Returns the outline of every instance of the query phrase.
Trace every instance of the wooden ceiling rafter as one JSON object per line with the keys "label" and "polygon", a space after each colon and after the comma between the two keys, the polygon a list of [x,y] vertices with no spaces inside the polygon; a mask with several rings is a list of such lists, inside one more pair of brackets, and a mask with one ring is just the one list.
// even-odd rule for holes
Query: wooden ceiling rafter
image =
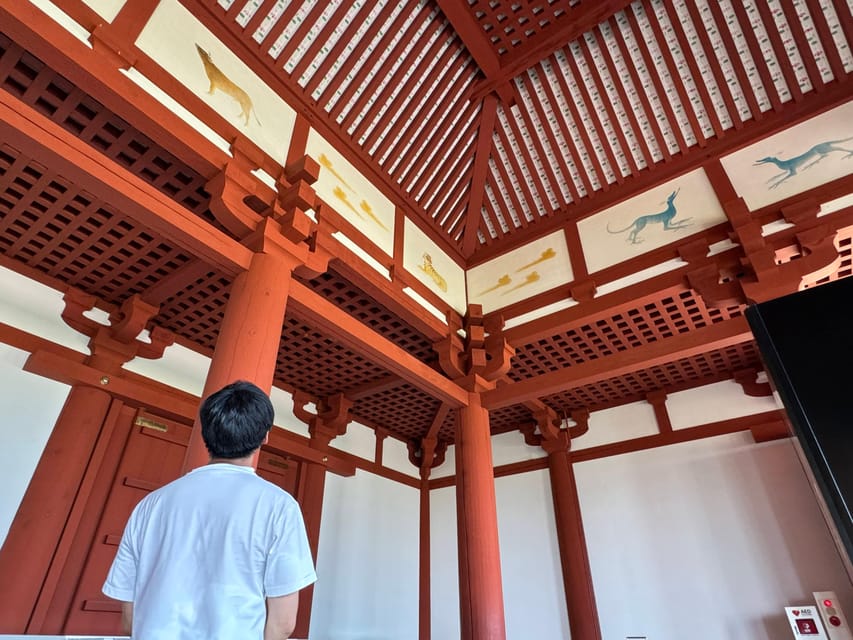
{"label": "wooden ceiling rafter", "polygon": [[[413,174],[406,190],[417,197],[426,192],[435,193],[428,189],[428,185],[434,185],[438,175],[446,176],[451,170],[445,163],[440,151],[441,147],[438,140],[431,141],[435,144],[430,148],[424,149],[428,154],[423,164],[419,174]],[[468,103],[465,108],[448,127],[443,134],[447,140],[461,141],[466,139],[470,144],[471,133],[476,131],[476,117],[481,105],[474,103]],[[461,152],[453,158],[454,165],[462,160],[462,156],[467,154]],[[432,138],[437,132],[425,132]]]}
{"label": "wooden ceiling rafter", "polygon": [[545,35],[541,36],[535,41],[531,40],[528,46],[522,46],[505,55],[511,60],[501,67],[500,72],[493,78],[487,80],[475,91],[474,98],[492,91],[501,84],[509,82],[566,45],[566,43],[574,41],[606,19],[629,6],[633,0],[594,0],[590,2],[582,2],[573,7],[569,7],[564,18],[546,31]]}
{"label": "wooden ceiling rafter", "polygon": [[[545,134],[547,130],[547,119],[538,100],[531,100],[532,105],[517,109],[517,113],[524,124],[525,129],[529,134],[540,164],[544,171],[543,182],[548,182],[558,208],[562,208],[570,201],[576,200],[577,193],[562,154],[550,145],[554,135],[540,135],[532,116],[531,111],[538,116],[538,121],[542,126],[542,133]],[[525,74],[520,77],[518,81],[525,89],[529,96],[535,95],[529,76]],[[562,183],[570,185],[570,200],[566,200],[559,186]],[[553,167],[548,155],[559,158],[558,167]],[[551,149],[551,155],[546,150],[546,145]]]}
{"label": "wooden ceiling rafter", "polygon": [[[725,17],[718,3],[709,3],[711,18],[722,40],[725,52],[730,64],[734,71],[740,89],[740,93],[745,99],[748,107],[749,117],[744,119],[738,112],[735,127],[742,126],[746,120],[751,119],[759,122],[764,115],[758,103],[748,75],[742,56],[738,53],[736,45],[730,31],[726,26]],[[714,66],[715,72],[718,67]]]}
{"label": "wooden ceiling rafter", "polygon": [[[739,130],[744,124],[735,102],[734,97],[720,64],[709,64],[711,71],[728,113],[733,127]],[[714,49],[701,15],[695,4],[687,3],[688,14],[699,39],[699,46],[705,58],[712,61]],[[679,26],[679,33],[683,36],[684,29]],[[715,25],[719,34],[719,25]],[[751,90],[743,93],[752,94]],[[693,56],[689,56],[689,60],[693,60]],[[704,82],[699,84],[704,86]]]}
{"label": "wooden ceiling rafter", "polygon": [[[442,130],[441,121],[447,114],[440,108],[436,106],[426,120],[423,126],[411,137],[412,143],[409,148],[404,150],[400,156],[398,167],[392,169],[398,183],[406,193],[413,194],[417,191],[411,186],[427,169],[426,167],[431,161],[434,165],[437,146],[430,143],[435,135]],[[467,103],[467,111],[478,107],[473,103]],[[462,93],[463,89],[457,86],[455,89],[457,97]],[[399,165],[403,165],[402,169],[398,171]],[[423,168],[419,175],[418,168]]]}
{"label": "wooden ceiling rafter", "polygon": [[766,33],[771,44],[776,61],[783,74],[785,84],[794,102],[798,102],[802,100],[804,95],[796,76],[793,66],[785,49],[785,46],[769,7],[762,3],[756,3],[757,8]]}
{"label": "wooden ceiling rafter", "polygon": [[[690,132],[696,144],[700,147],[706,146],[706,138],[695,110],[691,102],[682,78],[678,71],[677,65],[671,50],[666,45],[667,41],[659,19],[650,0],[642,0],[643,12],[653,32],[655,41],[658,47],[668,75],[676,91],[681,108],[687,119]],[[681,125],[674,113],[674,119],[670,122],[672,129],[680,129]],[[669,96],[665,92],[658,97],[662,101],[670,101]],[[685,142],[689,148],[690,144],[685,135]],[[677,107],[674,106],[673,112],[677,111]],[[660,72],[655,65],[653,69]]]}
{"label": "wooden ceiling rafter", "polygon": [[[566,118],[555,118],[561,136],[567,149],[574,168],[568,166],[568,159],[563,159],[561,166],[565,164],[565,175],[573,200],[578,201],[583,197],[588,197],[593,191],[592,185],[579,153],[578,149],[569,130]],[[540,79],[540,85],[545,93],[544,97],[553,113],[559,113],[560,109],[552,84],[544,65],[541,62],[533,68]],[[577,178],[581,183],[585,192],[581,193],[576,183]],[[553,138],[555,146],[559,146],[555,132]],[[562,158],[558,147],[556,151],[558,158]],[[548,118],[542,118],[543,123],[548,122]]]}
{"label": "wooden ceiling rafter", "polygon": [[[633,10],[625,10],[631,34],[642,57],[642,67],[648,70],[658,101],[662,108],[667,122],[675,124],[669,128],[676,140],[679,153],[686,153],[688,146],[685,136],[678,125],[674,109],[668,98],[659,73],[657,73],[652,57],[650,49],[641,31],[639,23]],[[636,61],[631,57],[632,63],[631,68],[636,70],[637,66]],[[654,119],[654,110],[649,106],[650,119]],[[664,146],[669,147],[664,138]]]}
{"label": "wooden ceiling rafter", "polygon": [[[697,63],[695,55],[687,38],[682,20],[675,8],[672,0],[663,0],[663,11],[675,35],[679,47],[686,62],[692,84],[696,87],[701,105],[701,110],[697,109],[691,102],[685,103],[685,109],[689,105],[698,119],[699,111],[707,115],[714,133],[718,138],[724,136],[724,127],[708,88]],[[700,22],[699,26],[694,24],[694,30],[704,31]],[[681,84],[686,85],[679,73]],[[733,121],[735,115],[731,115]]]}
{"label": "wooden ceiling rafter", "polygon": [[[600,127],[605,134],[601,140],[606,149],[610,149],[613,156],[611,160],[613,170],[619,183],[619,176],[624,175],[618,159],[612,148],[617,145],[620,157],[624,157],[627,161],[629,174],[634,176],[640,169],[635,158],[628,140],[614,108],[613,103],[608,95],[603,82],[601,72],[591,74],[596,91],[601,100],[607,115],[607,120],[599,120]],[[578,40],[585,64],[589,70],[595,69],[595,62],[591,53],[590,46],[585,37]],[[605,122],[610,123],[613,134],[612,139],[606,132]],[[635,136],[639,137],[643,134],[639,131],[634,131]],[[598,116],[598,110],[595,111]]]}
{"label": "wooden ceiling rafter", "polygon": [[[646,167],[651,167],[655,162],[649,145],[643,133],[643,129],[638,119],[631,101],[626,90],[624,80],[620,82],[615,80],[619,75],[612,53],[607,45],[603,29],[609,27],[609,23],[601,23],[592,33],[598,48],[601,52],[613,85],[620,100],[634,138],[642,156]],[[624,143],[628,152],[632,158],[634,153],[630,153],[630,145],[626,139]],[[642,91],[636,93],[644,95]],[[632,75],[631,82],[635,81]]]}
{"label": "wooden ceiling rafter", "polygon": [[[606,190],[611,183],[607,172],[608,166],[615,182],[621,185],[624,181],[624,177],[611,145],[607,143],[608,137],[600,115],[597,110],[587,108],[587,113],[592,124],[592,131],[599,142],[607,162],[607,167],[599,157],[591,137],[587,134],[588,141],[587,152],[588,156],[596,158],[593,163],[597,165],[600,188]],[[571,77],[560,78],[569,102],[574,94],[573,87],[580,95],[582,103],[588,107],[594,103],[592,97],[571,47],[567,46],[562,52],[568,66]],[[581,130],[585,130],[582,117],[578,109],[578,126]],[[558,63],[557,68],[563,69]],[[569,83],[570,79],[574,84]]]}
{"label": "wooden ceiling rafter", "polygon": [[486,193],[486,183],[489,171],[489,165],[493,149],[493,137],[497,119],[498,102],[494,95],[484,97],[480,112],[476,147],[474,151],[474,166],[471,174],[470,193],[467,203],[465,214],[466,221],[463,233],[462,244],[462,254],[465,258],[473,252],[478,242],[478,235]]}
{"label": "wooden ceiling rafter", "polygon": [[[615,18],[611,17],[607,25],[622,57],[626,62],[626,67],[644,118],[651,128],[654,144],[664,161],[669,161],[671,157],[669,146],[653,109],[647,91],[640,90],[643,84],[628,48],[625,37]],[[641,135],[649,168],[655,164],[652,150],[646,137]],[[612,53],[608,52],[608,59],[615,70],[615,64]],[[603,25],[601,25],[596,36],[604,40],[605,37],[602,32]],[[637,119],[636,125],[637,131],[642,131],[642,127]],[[615,71],[611,69],[611,76],[616,78]],[[627,94],[623,100],[627,102]],[[622,83],[617,83],[617,86],[622,86]],[[635,113],[633,118],[638,119]]]}
{"label": "wooden ceiling rafter", "polygon": [[[404,52],[411,42],[409,34],[417,31],[422,20],[431,13],[427,3],[422,3],[411,16],[405,12],[398,14],[390,32],[395,34],[396,42],[392,40],[385,45],[386,51],[384,60],[373,65],[368,64],[362,65],[363,77],[352,82],[351,87],[364,89],[355,99],[350,108],[345,104],[346,114],[340,124],[349,135],[360,144],[366,128],[374,126],[381,110],[385,103],[384,99],[390,87],[396,87],[395,78],[405,67],[399,63],[404,59]],[[371,75],[370,82],[366,80]],[[382,87],[375,85],[383,83]]]}
{"label": "wooden ceiling rafter", "polygon": [[[519,176],[520,180],[529,181],[532,185],[531,192],[533,199],[529,201],[532,212],[538,211],[537,215],[542,216],[553,209],[550,196],[549,189],[546,185],[543,177],[537,169],[530,151],[524,143],[524,137],[518,117],[514,111],[521,111],[520,107],[514,110],[504,111],[503,124],[510,129],[506,139],[510,139],[510,133],[517,146],[511,151],[517,152],[524,164],[519,166],[522,172]],[[529,132],[532,139],[535,132]],[[527,170],[526,174],[522,171],[526,166]]]}
{"label": "wooden ceiling rafter", "polygon": [[[395,115],[386,123],[375,126],[365,138],[363,146],[384,168],[388,167],[385,157],[389,146],[400,137],[402,130],[412,117],[415,109],[423,104],[427,92],[431,90],[437,82],[440,70],[448,64],[454,53],[452,48],[447,46],[446,37],[442,37],[447,24],[434,20],[429,31],[433,31],[434,35],[424,37],[420,48],[413,49],[411,53],[422,60],[437,61],[425,76],[412,70],[407,76],[397,80],[393,77],[389,83],[392,86],[399,86],[397,104],[394,104]],[[401,64],[398,73],[405,68]]]}
{"label": "wooden ceiling rafter", "polygon": [[815,26],[821,46],[826,56],[835,80],[839,80],[845,76],[844,66],[837,48],[834,44],[833,38],[831,33],[827,14],[817,0],[806,0],[806,6]]}
{"label": "wooden ceiling rafter", "polygon": [[[516,217],[521,228],[527,227],[528,223],[527,217],[518,195],[518,190],[514,188],[505,164],[497,156],[497,152],[493,133],[492,140],[492,155],[497,158],[494,163],[494,169],[490,175],[491,181],[500,181],[500,184],[493,184],[493,191],[496,195],[501,197],[504,205],[503,210],[507,212],[516,211]],[[514,222],[512,215],[508,221],[504,215],[508,228],[510,222]],[[486,238],[488,242],[492,242],[487,233]],[[506,234],[501,230],[500,237]]]}
{"label": "wooden ceiling rafter", "polygon": [[[437,4],[456,32],[458,36],[488,82],[497,80],[500,69],[500,62],[482,28],[473,17],[469,8],[456,0],[435,0]],[[491,91],[497,94],[503,104],[508,106],[514,103],[515,97],[510,81],[512,78],[508,77],[499,82],[495,82]],[[471,100],[478,101],[478,97]]]}

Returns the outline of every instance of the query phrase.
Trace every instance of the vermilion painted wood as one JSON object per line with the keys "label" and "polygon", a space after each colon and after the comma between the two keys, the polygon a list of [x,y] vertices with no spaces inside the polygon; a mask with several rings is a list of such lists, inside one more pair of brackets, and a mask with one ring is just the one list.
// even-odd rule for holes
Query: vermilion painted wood
{"label": "vermilion painted wood", "polygon": [[[784,420],[784,413],[781,409],[677,430],[661,434],[656,434],[570,452],[572,463],[592,460],[707,438],[745,431],[761,434],[766,430],[774,432],[779,428],[778,423]],[[542,470],[548,467],[548,456],[495,467],[493,475],[497,478],[533,471]],[[456,486],[461,478],[457,475],[430,479],[430,490]]]}
{"label": "vermilion painted wood", "polygon": [[109,393],[99,388],[77,386],[72,388],[47,443],[0,552],[0,575],[15,578],[0,580],[0,633],[20,634],[25,632],[54,554],[71,512],[75,498],[85,474],[88,461],[94,450],[112,399]]}
{"label": "vermilion painted wood", "polygon": [[[593,82],[602,100],[607,117],[606,121],[610,123],[618,142],[618,148],[620,155],[626,159],[628,163],[630,176],[636,174],[639,168],[617,117],[611,101],[606,91],[600,73],[592,73]],[[597,66],[591,55],[590,47],[585,38],[580,38],[578,42],[584,60],[589,69],[594,70]],[[610,138],[604,127],[604,122],[600,121],[601,140],[605,149],[613,151],[614,143],[608,142]],[[617,177],[617,182],[621,182],[623,177],[621,168],[615,157],[610,160],[613,170]],[[598,110],[594,111],[597,119],[599,116]],[[614,85],[621,86],[621,83],[614,81]],[[625,111],[631,111],[629,104]],[[604,54],[606,60],[607,54],[605,49]],[[641,138],[638,130],[637,135]]]}
{"label": "vermilion painted wood", "polygon": [[818,34],[821,44],[829,62],[835,80],[843,80],[846,76],[843,63],[837,49],[828,26],[828,14],[823,9],[817,0],[806,0],[806,4]]}
{"label": "vermilion painted wood", "polygon": [[[493,187],[496,196],[499,200],[507,196],[509,197],[509,203],[505,203],[504,210],[514,209],[517,214],[521,228],[528,226],[528,221],[526,216],[517,191],[513,186],[505,165],[503,162],[495,162],[495,168],[497,171],[497,176],[506,188],[501,190],[498,186],[494,175],[490,179],[490,183]],[[495,148],[493,139],[492,146],[492,152],[497,158],[497,152]],[[491,241],[487,237],[487,243]]]}
{"label": "vermilion painted wood", "polygon": [[430,591],[431,585],[430,576],[431,572],[430,561],[430,504],[429,473],[428,469],[422,476],[420,486],[419,503],[420,507],[419,532],[419,640],[431,640],[431,595]]}
{"label": "vermilion painted wood", "polygon": [[136,411],[119,401],[113,401],[92,456],[88,463],[85,475],[66,526],[63,532],[27,630],[31,633],[50,635],[59,635],[64,627],[80,577],[93,542],[93,537],[105,503],[113,484],[116,468],[125,446]]}
{"label": "vermilion painted wood", "polygon": [[832,0],[832,4],[835,12],[839,19],[845,38],[848,43],[853,42],[853,18],[849,10],[849,5],[843,0]]}
{"label": "vermilion painted wood", "polygon": [[[497,107],[497,99],[493,96],[487,96],[483,101],[480,116],[480,120],[474,162],[474,167],[471,175],[470,194],[467,205],[465,230],[463,235],[462,248],[463,255],[470,255],[476,246],[478,225],[485,196],[485,189],[487,177],[489,170],[489,162],[493,149],[493,133],[496,121]],[[500,224],[495,226],[500,232]]]}
{"label": "vermilion painted wood", "polygon": [[468,594],[470,604],[471,638],[478,640],[502,640],[506,638],[494,482],[488,412],[480,403],[480,394],[474,391],[469,393],[468,405],[459,411],[459,447],[461,451],[461,467],[464,478],[461,488],[464,510],[458,527],[465,530]]}
{"label": "vermilion painted wood", "polygon": [[[649,23],[654,33],[654,40],[659,44],[661,54],[686,116],[697,145],[703,148],[706,144],[706,137],[697,118],[696,112],[690,100],[671,51],[663,44],[667,43],[662,27],[652,4],[649,0],[643,0],[643,7]],[[674,118],[669,123],[672,129],[681,129],[678,120]],[[659,95],[661,102],[670,101],[665,92]],[[645,46],[645,39],[641,37],[639,43],[641,47]]]}
{"label": "vermilion painted wood", "polygon": [[[672,157],[656,117],[647,92],[637,90],[636,94],[640,101],[645,118],[651,127],[654,135],[655,143],[666,162]],[[642,86],[642,82],[627,46],[624,35],[615,18],[611,17],[608,21],[611,33],[624,60],[632,82],[635,88]],[[601,27],[597,30],[601,33]]]}
{"label": "vermilion painted wood", "polygon": [[[387,35],[402,34],[393,47],[391,37],[386,47],[389,51],[387,56],[378,68],[369,64],[363,66],[364,73],[374,70],[374,76],[370,79],[365,78],[360,83],[353,83],[354,87],[364,89],[352,105],[341,123],[342,129],[346,131],[352,130],[351,137],[358,142],[367,127],[376,122],[380,111],[385,105],[385,101],[381,99],[385,94],[381,93],[379,86],[381,82],[388,81],[386,89],[397,87],[400,75],[405,72],[405,65],[398,64],[403,57],[406,47],[412,40],[411,34],[419,28],[421,23],[428,15],[429,6],[425,3],[411,12],[406,9],[401,11]],[[405,22],[413,14],[413,20],[406,26]],[[369,107],[367,103],[372,97],[375,101]],[[399,66],[392,74],[394,64]]]}
{"label": "vermilion painted wood", "polygon": [[[465,503],[466,495],[465,486],[465,476],[461,472],[464,462],[462,447],[463,443],[460,416],[459,412],[456,412],[456,427],[454,431],[454,448],[455,466],[457,470],[456,481],[457,555],[459,595],[460,627],[460,640],[473,640],[471,604],[468,553],[469,549],[468,528],[464,526],[466,510]],[[453,486],[452,482],[445,486]],[[434,488],[431,481],[430,488]]]}
{"label": "vermilion painted wood", "polygon": [[[133,507],[149,492],[177,478],[191,427],[151,414],[145,415],[162,426],[157,429],[134,425],[114,477],[109,496],[104,504],[84,567],[78,575],[76,587],[62,632],[63,634],[112,635],[120,633],[120,618],[117,602],[111,600],[101,593],[101,588],[116,552],[118,543]],[[160,428],[168,429],[164,433]]]}
{"label": "vermilion painted wood", "polygon": [[706,326],[685,334],[680,334],[636,347],[628,351],[586,362],[576,366],[543,374],[504,386],[483,394],[483,405],[491,410],[542,397],[566,388],[587,384],[664,363],[751,340],[752,334],[744,317],[735,317],[716,324]]}
{"label": "vermilion painted wood", "polygon": [[[723,99],[728,113],[732,121],[732,126],[737,129],[741,127],[743,123],[740,113],[736,105],[729,85],[720,65],[716,63],[716,58],[712,44],[698,8],[692,3],[687,3],[686,7],[699,38],[704,53],[710,62],[711,70]],[[742,93],[754,99],[754,94],[747,86],[742,88]],[[710,97],[706,107],[715,112],[710,102]],[[695,58],[690,55],[689,60],[695,65]],[[722,29],[726,31],[726,35],[730,36],[725,24]],[[704,88],[706,83],[700,81],[699,85]],[[737,69],[738,59],[732,63]],[[683,32],[679,20],[679,33]],[[694,72],[698,73],[698,66]]]}
{"label": "vermilion painted wood", "polygon": [[[724,135],[723,127],[706,85],[704,81],[699,81],[694,83],[698,90],[703,110],[711,122],[715,134],[718,138]],[[690,51],[690,45],[688,41],[681,21],[672,4],[672,0],[664,0],[664,11],[668,18],[676,35],[679,46],[683,51]],[[691,78],[702,78],[701,73],[693,55],[686,55],[686,59]],[[700,35],[704,29],[700,23],[695,26]],[[733,121],[737,119],[737,113],[729,111]],[[685,109],[688,108],[688,103],[684,103]],[[726,91],[722,86],[720,91]],[[692,103],[689,108],[693,109]],[[713,67],[718,67],[714,63]]]}
{"label": "vermilion painted wood", "polygon": [[555,518],[571,637],[580,640],[601,640],[601,633],[593,587],[593,583],[586,544],[582,517],[573,468],[566,450],[557,450],[549,453],[548,464]]}
{"label": "vermilion painted wood", "polygon": [[[625,11],[633,38],[636,42],[642,57],[642,63],[649,72],[656,93],[660,99],[659,101],[664,111],[669,128],[675,137],[679,151],[685,153],[688,147],[682,131],[677,122],[673,108],[665,92],[662,82],[652,59],[649,48],[645,41],[645,37],[640,29],[638,21],[633,10],[629,8]],[[648,107],[649,120],[655,120],[653,108]]]}
{"label": "vermilion painted wood", "polygon": [[[825,83],[821,76],[804,30],[801,19],[793,3],[784,2],[780,3],[787,22],[791,30],[803,63],[812,86],[812,91],[820,92],[824,89]],[[838,51],[834,45],[831,50]],[[820,8],[819,13],[824,12]]]}
{"label": "vermilion painted wood", "polygon": [[[529,200],[534,218],[547,216],[552,213],[553,207],[544,181],[544,177],[539,175],[538,171],[534,169],[535,165],[532,159],[531,153],[525,144],[520,125],[514,111],[505,110],[505,121],[513,137],[518,144],[518,149],[526,167],[531,169],[526,177],[523,172],[518,174],[518,179],[523,183],[529,180],[539,199],[542,210],[537,211],[533,200]],[[504,148],[509,154],[518,153],[508,146]],[[537,135],[535,131],[529,131],[532,140]]]}
{"label": "vermilion painted wood", "polygon": [[803,92],[796,78],[792,63],[786,51],[778,29],[772,28],[775,23],[768,3],[756,3],[756,6],[761,16],[761,20],[764,25],[780,69],[781,69],[786,85],[790,92],[794,102],[798,102],[802,100],[803,96]]}
{"label": "vermilion painted wood", "polygon": [[[446,25],[442,23],[435,26],[438,34],[430,48],[424,55],[424,60],[435,60],[435,66],[425,78],[414,74],[407,80],[400,92],[408,101],[387,129],[380,132],[379,128],[370,134],[365,144],[365,148],[371,148],[378,143],[378,146],[372,155],[380,161],[386,170],[393,171],[400,153],[405,145],[405,139],[397,140],[404,130],[414,126],[414,122],[409,122],[415,111],[423,103],[428,91],[440,92],[444,87],[433,87],[439,70],[445,69],[449,64],[456,50],[451,46],[446,46]],[[385,161],[380,160],[388,153],[388,157]]]}
{"label": "vermilion painted wood", "polygon": [[54,167],[67,178],[72,179],[91,193],[133,216],[138,221],[200,256],[231,271],[238,265],[247,264],[251,252],[209,225],[159,192],[72,135],[4,92],[0,92],[0,131],[5,141],[28,150],[39,161]]}
{"label": "vermilion painted wood", "polygon": [[[504,150],[513,174],[517,179],[521,191],[527,203],[533,203],[532,187],[525,178],[518,160],[509,141],[509,136],[500,121],[496,124],[495,130],[497,138]],[[533,217],[536,221],[536,212],[531,212]],[[521,215],[523,210],[518,210]],[[512,184],[508,180],[507,184]]]}
{"label": "vermilion painted wood", "polygon": [[[255,253],[247,271],[237,277],[232,286],[228,304],[205,383],[203,398],[237,380],[247,380],[256,384],[267,392],[271,389],[281,337],[281,333],[295,259],[275,249],[273,253]],[[184,472],[207,463],[209,455],[201,436],[198,422],[193,430],[183,468]]]}

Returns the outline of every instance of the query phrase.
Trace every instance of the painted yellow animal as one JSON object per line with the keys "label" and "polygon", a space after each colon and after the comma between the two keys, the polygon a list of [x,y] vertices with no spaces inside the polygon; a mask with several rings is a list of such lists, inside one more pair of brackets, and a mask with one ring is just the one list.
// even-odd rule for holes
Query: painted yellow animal
{"label": "painted yellow animal", "polygon": [[447,292],[448,288],[445,278],[434,268],[430,254],[424,253],[422,257],[423,263],[418,267],[427,274],[431,278],[438,288],[444,292]]}
{"label": "painted yellow animal", "polygon": [[250,115],[254,115],[256,123],[261,124],[254,110],[253,104],[251,99],[245,91],[226,76],[213,62],[210,53],[197,44],[196,48],[203,64],[205,72],[210,84],[208,94],[213,94],[218,90],[235,100],[239,105],[241,109],[240,116],[243,120],[245,125],[249,124]]}

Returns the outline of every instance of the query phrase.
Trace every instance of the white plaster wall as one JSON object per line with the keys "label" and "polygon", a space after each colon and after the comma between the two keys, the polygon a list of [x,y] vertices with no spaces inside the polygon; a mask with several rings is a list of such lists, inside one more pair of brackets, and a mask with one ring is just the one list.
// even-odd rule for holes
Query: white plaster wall
{"label": "white plaster wall", "polygon": [[0,426],[0,522],[0,546],[3,543],[57,418],[68,394],[69,386],[25,372],[21,368],[29,354],[0,343],[0,415],[2,419]]}
{"label": "white plaster wall", "polygon": [[310,640],[417,640],[418,630],[419,490],[361,471],[353,477],[345,478],[331,474],[327,476],[317,565],[318,579],[314,594]]}
{"label": "white plaster wall", "polygon": [[672,426],[675,430],[774,410],[782,408],[782,404],[773,396],[761,397],[752,397],[745,394],[740,385],[732,380],[728,380],[695,389],[674,393],[667,397],[666,404]]}
{"label": "white plaster wall", "polygon": [[592,413],[589,418],[589,430],[584,435],[572,440],[572,450],[580,450],[602,445],[655,434],[659,432],[652,405],[643,401],[628,404]]}
{"label": "white plaster wall", "polygon": [[430,491],[430,552],[431,636],[432,640],[447,640],[460,637],[457,528],[455,486]]}
{"label": "white plaster wall", "polygon": [[603,637],[607,640],[621,640],[634,634],[656,640],[767,640],[789,637],[782,607],[813,602],[812,590],[836,590],[847,611],[853,610],[853,592],[790,439],[755,445],[747,432],[585,462],[575,467]]}
{"label": "white plaster wall", "polygon": [[507,640],[554,639],[570,639],[556,531],[549,475],[547,469],[513,476],[498,477],[495,482]]}

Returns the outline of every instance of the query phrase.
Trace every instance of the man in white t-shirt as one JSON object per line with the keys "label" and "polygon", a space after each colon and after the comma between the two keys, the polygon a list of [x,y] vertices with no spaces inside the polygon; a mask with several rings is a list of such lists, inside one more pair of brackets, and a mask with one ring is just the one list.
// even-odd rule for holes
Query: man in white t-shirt
{"label": "man in white t-shirt", "polygon": [[254,454],[266,440],[273,423],[273,408],[265,392],[249,382],[235,382],[206,398],[200,409],[202,435],[211,457],[210,463],[149,494],[135,508],[127,524],[119,548],[103,588],[105,594],[122,602],[122,621],[135,640],[284,640],[293,632],[298,604],[298,591],[317,580],[299,505],[287,492],[257,476],[252,464]]}

